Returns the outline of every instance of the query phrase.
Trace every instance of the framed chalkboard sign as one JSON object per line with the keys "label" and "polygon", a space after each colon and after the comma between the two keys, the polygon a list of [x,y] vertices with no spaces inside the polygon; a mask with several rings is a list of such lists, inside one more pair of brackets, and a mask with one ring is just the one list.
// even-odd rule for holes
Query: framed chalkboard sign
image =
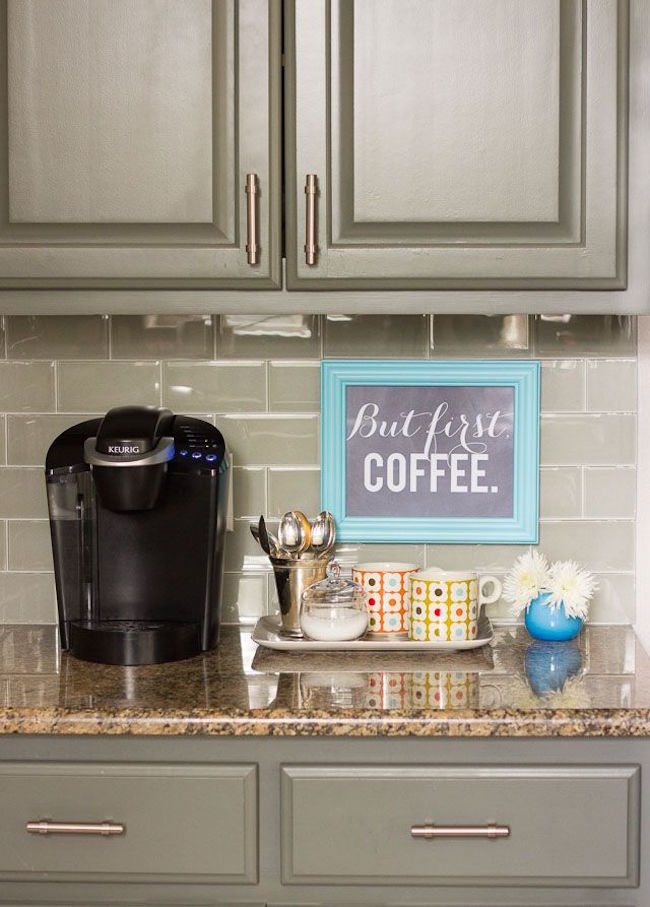
{"label": "framed chalkboard sign", "polygon": [[322,506],[334,514],[340,541],[379,542],[493,543],[536,543],[538,539],[539,475],[539,362],[530,361],[477,361],[329,360],[322,363]]}

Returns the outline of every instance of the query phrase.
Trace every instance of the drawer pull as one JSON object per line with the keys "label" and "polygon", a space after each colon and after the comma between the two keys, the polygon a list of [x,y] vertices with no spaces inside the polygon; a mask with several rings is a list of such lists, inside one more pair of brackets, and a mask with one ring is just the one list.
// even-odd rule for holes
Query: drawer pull
{"label": "drawer pull", "polygon": [[258,190],[257,174],[253,173],[249,173],[246,177],[247,213],[247,241],[246,248],[248,264],[252,266],[257,264],[258,245],[257,242],[257,215],[256,198]]}
{"label": "drawer pull", "polygon": [[432,824],[426,825],[415,825],[411,827],[411,836],[415,838],[485,838],[493,840],[500,838],[506,838],[510,836],[510,827],[491,823],[483,826],[468,826],[464,825],[452,826],[436,825]]}
{"label": "drawer pull", "polygon": [[105,822],[95,823],[61,822],[54,822],[43,820],[27,822],[26,827],[27,833],[44,835],[51,834],[88,835],[99,835],[103,836],[120,835],[125,834],[125,825],[120,823]]}

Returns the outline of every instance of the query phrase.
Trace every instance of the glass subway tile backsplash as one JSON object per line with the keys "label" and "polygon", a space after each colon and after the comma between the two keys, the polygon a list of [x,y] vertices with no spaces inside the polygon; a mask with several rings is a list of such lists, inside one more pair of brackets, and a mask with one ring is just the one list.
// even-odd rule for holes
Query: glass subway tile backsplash
{"label": "glass subway tile backsplash", "polygon": [[[627,623],[634,619],[634,556],[636,465],[636,319],[622,316],[251,316],[13,316],[3,318],[0,339],[0,622],[55,623],[56,612],[42,465],[50,440],[67,426],[125,402],[161,404],[217,422],[234,454],[235,531],[227,538],[224,620],[251,622],[276,607],[275,592],[265,558],[249,534],[248,522],[263,512],[276,520],[285,510],[298,507],[313,514],[319,510],[320,358],[541,358],[542,366],[541,546],[553,558],[576,558],[597,572],[600,585],[592,617],[597,621]],[[346,568],[359,559],[399,559],[446,567],[474,567],[503,575],[522,546],[345,545],[337,553]],[[489,609],[494,616],[508,616],[503,601]]]}

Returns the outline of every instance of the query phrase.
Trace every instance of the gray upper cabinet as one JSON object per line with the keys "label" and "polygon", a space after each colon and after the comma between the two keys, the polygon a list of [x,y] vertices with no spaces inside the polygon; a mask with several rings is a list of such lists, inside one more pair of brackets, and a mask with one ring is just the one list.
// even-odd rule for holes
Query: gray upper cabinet
{"label": "gray upper cabinet", "polygon": [[[3,64],[0,74],[0,148],[0,288],[195,288],[272,287],[280,285],[280,49],[280,0],[131,0],[122,4],[109,0],[6,0],[1,4],[0,31]],[[255,174],[256,262],[249,263],[248,245],[247,174]]]}
{"label": "gray upper cabinet", "polygon": [[[294,0],[287,5],[287,270],[289,288],[464,289],[621,289],[627,284],[627,156],[628,8],[625,0],[472,0]],[[309,263],[309,205],[313,198],[315,251]],[[316,196],[304,191],[308,173],[316,176]]]}

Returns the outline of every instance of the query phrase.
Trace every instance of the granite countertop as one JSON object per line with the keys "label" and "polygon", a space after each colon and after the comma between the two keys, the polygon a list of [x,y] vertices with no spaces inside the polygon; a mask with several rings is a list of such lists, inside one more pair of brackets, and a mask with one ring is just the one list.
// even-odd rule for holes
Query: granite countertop
{"label": "granite countertop", "polygon": [[416,653],[362,653],[291,655],[256,648],[248,630],[225,626],[217,652],[169,665],[130,667],[103,666],[79,661],[59,652],[55,627],[0,626],[0,734],[156,735],[339,735],[362,736],[394,735],[437,736],[650,736],[650,661],[629,627],[587,627],[576,642],[553,644],[533,642],[521,626],[498,626],[491,646],[469,652],[440,655]]}

